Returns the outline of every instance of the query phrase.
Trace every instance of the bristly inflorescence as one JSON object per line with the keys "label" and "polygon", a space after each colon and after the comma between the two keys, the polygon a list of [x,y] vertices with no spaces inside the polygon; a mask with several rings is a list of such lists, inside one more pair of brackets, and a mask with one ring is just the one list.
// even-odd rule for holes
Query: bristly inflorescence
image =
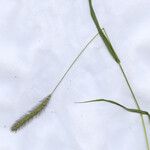
{"label": "bristly inflorescence", "polygon": [[41,101],[41,102],[30,111],[19,119],[12,125],[11,130],[12,131],[16,132],[17,131],[24,126],[36,116],[42,112],[46,107],[47,106],[49,101],[51,97],[51,95],[50,95],[46,97]]}

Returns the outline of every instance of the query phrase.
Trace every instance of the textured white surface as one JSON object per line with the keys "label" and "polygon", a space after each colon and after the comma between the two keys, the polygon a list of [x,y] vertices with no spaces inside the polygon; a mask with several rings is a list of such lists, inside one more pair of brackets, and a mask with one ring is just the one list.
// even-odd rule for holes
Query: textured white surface
{"label": "textured white surface", "polygon": [[[0,150],[47,150],[51,149],[56,150],[135,150],[146,150],[146,146],[139,115],[129,113],[117,107],[105,103],[85,104],[75,104],[74,101],[81,101],[99,98],[113,99],[127,106],[135,107],[133,100],[118,67],[109,54],[100,38],[97,38],[90,46],[70,72],[56,92],[46,110],[37,118],[24,128],[15,134],[10,132],[9,128],[12,123],[34,106],[53,89],[69,65],[84,46],[92,37],[97,32],[89,13],[88,0],[26,0],[0,0]],[[140,102],[141,108],[150,112],[150,68],[150,27],[150,1],[146,0],[93,0],[95,10],[101,24],[106,30],[121,60],[129,79]],[[149,122],[145,116],[149,138],[150,138]]]}

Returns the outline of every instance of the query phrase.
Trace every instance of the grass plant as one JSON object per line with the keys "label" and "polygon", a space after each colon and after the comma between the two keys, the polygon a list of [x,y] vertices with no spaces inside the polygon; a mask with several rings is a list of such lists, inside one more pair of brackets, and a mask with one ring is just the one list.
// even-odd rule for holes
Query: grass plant
{"label": "grass plant", "polygon": [[85,51],[90,44],[91,43],[97,38],[99,34],[101,37],[106,47],[113,59],[118,65],[125,80],[130,91],[137,108],[138,109],[134,109],[126,107],[112,100],[100,99],[93,100],[89,101],[79,102],[80,103],[102,102],[105,102],[113,104],[118,106],[129,112],[140,114],[142,124],[146,141],[147,149],[148,150],[150,150],[148,138],[145,124],[144,120],[143,115],[147,115],[150,120],[150,115],[147,111],[141,110],[136,97],[130,84],[123,68],[121,64],[121,62],[110,41],[110,40],[105,30],[105,29],[100,27],[99,23],[92,5],[92,0],[89,0],[89,5],[91,16],[96,27],[98,31],[98,33],[93,36],[93,37],[85,46],[80,52],[68,68],[64,74],[50,94],[45,98],[36,106],[33,109],[16,121],[15,122],[11,127],[11,131],[17,131],[23,127],[30,121],[35,117],[41,113],[47,106],[53,95],[60,85],[65,77],[66,77],[68,73],[77,61]]}

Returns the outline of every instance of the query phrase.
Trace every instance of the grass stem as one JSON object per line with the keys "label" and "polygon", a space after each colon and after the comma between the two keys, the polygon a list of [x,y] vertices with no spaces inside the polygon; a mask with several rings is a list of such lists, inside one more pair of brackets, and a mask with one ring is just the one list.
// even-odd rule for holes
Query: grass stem
{"label": "grass stem", "polygon": [[[141,109],[139,105],[138,101],[135,95],[131,86],[127,77],[121,64],[119,64],[120,69],[123,75],[129,89],[133,98],[136,105],[139,111],[140,109],[141,111]],[[144,120],[144,118],[142,114],[140,114],[141,118],[141,120],[142,124],[145,137],[147,148],[147,150],[150,150],[150,147],[148,138],[146,126]]]}
{"label": "grass stem", "polygon": [[86,45],[77,56],[74,60],[69,67],[60,80],[51,93],[52,96],[53,94],[62,82],[63,80],[66,76],[73,66],[77,61],[81,55],[85,52],[86,48],[89,46],[92,41],[94,41],[94,39],[100,34],[97,33]]}

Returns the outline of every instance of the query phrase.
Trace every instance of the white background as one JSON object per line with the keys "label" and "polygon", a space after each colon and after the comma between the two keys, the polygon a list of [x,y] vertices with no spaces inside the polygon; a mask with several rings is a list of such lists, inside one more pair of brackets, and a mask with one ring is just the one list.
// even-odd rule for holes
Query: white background
{"label": "white background", "polygon": [[[44,97],[50,93],[73,60],[90,39],[97,33],[89,12],[88,0],[0,0],[0,150],[47,150],[51,149],[56,150],[116,150],[146,150],[146,146],[142,127],[139,115],[135,114],[129,113],[118,107],[105,103],[81,104],[76,104],[73,102],[102,98],[112,99],[134,109],[135,105],[120,71],[118,67],[109,54],[99,36],[89,47],[72,69],[52,98],[50,103],[44,112],[37,118],[17,133],[10,132],[10,127],[13,122],[37,104]],[[106,30],[121,60],[130,81],[139,100],[141,108],[150,112],[150,28],[150,1],[146,0],[93,0],[94,7],[99,20],[101,24]],[[149,138],[150,138],[150,128],[147,117],[145,117]]]}

